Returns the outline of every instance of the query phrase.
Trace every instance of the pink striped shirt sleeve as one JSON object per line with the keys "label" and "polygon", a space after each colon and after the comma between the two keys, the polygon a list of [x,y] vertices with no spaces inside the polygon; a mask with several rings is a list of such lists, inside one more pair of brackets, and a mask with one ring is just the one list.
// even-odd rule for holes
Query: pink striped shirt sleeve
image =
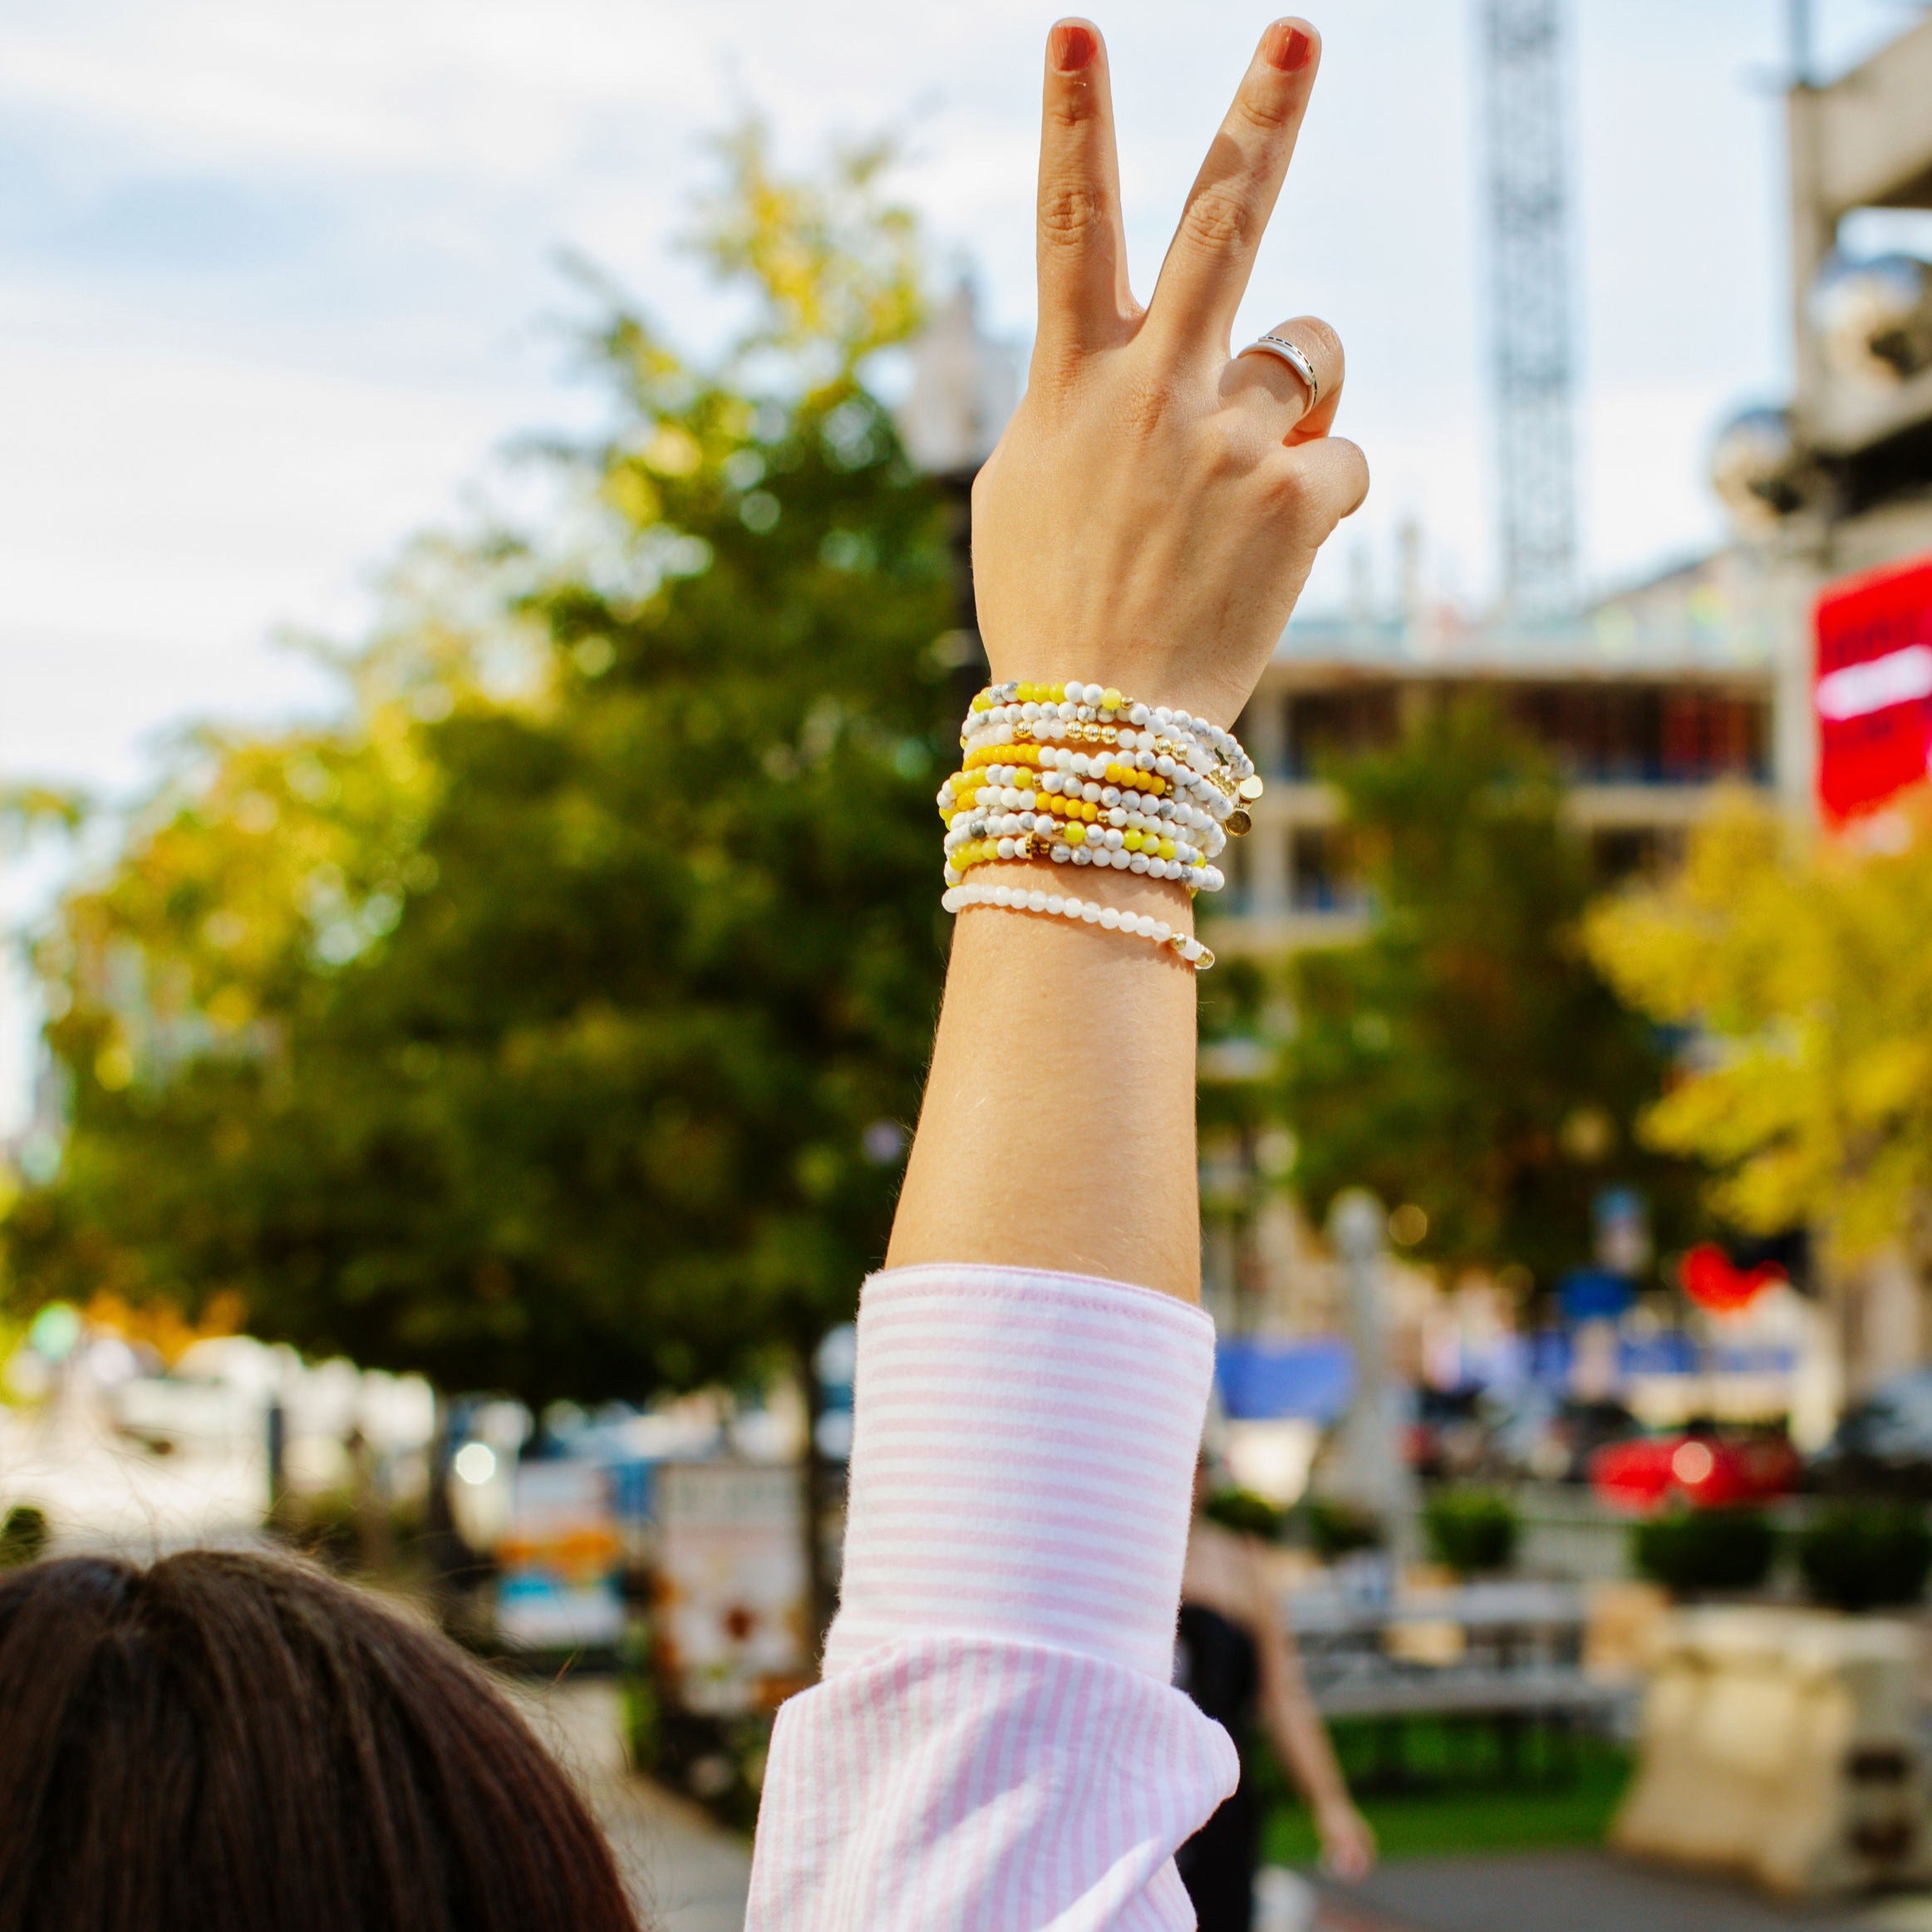
{"label": "pink striped shirt sleeve", "polygon": [[1239,1770],[1231,1740],[1171,1685],[1172,1647],[1197,1453],[1212,1366],[1212,1325],[1200,1310],[1148,1290],[1079,1276],[962,1266],[892,1270],[868,1281],[861,1305],[854,1438],[842,1603],[828,1641],[823,1682],[780,1711],[765,1778],[746,1932],[1181,1932],[1195,1923],[1172,1855],[1233,1788]]}

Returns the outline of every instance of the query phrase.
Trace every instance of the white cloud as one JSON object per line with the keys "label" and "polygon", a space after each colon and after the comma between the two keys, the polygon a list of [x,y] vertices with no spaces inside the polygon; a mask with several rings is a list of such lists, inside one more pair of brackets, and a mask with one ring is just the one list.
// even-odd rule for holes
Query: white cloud
{"label": "white cloud", "polygon": [[10,585],[0,635],[7,702],[0,708],[0,771],[68,774],[124,787],[144,737],[170,718],[213,708],[233,715],[314,693],[316,680],[268,642],[282,622],[325,627],[356,622],[366,614],[366,572],[388,557],[401,536],[449,510],[454,480],[478,469],[509,424],[503,396],[386,387],[304,371],[161,352],[141,356],[28,344],[13,350],[2,431],[9,459],[0,469],[0,578]]}

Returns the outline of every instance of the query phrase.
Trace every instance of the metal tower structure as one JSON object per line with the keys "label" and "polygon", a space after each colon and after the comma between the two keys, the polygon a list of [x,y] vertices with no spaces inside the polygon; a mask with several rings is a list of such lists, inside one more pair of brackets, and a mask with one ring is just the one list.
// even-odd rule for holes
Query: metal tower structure
{"label": "metal tower structure", "polygon": [[1532,619],[1559,615],[1575,602],[1576,565],[1571,302],[1564,59],[1566,0],[1478,0],[1485,101],[1486,192],[1491,258],[1491,342],[1497,413],[1500,530],[1505,607],[1512,616]]}

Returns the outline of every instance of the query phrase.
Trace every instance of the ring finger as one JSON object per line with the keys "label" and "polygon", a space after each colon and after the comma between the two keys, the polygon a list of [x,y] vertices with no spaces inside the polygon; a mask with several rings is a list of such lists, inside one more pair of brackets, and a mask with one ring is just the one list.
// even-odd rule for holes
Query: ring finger
{"label": "ring finger", "polygon": [[1281,441],[1296,444],[1327,433],[1334,420],[1345,372],[1343,346],[1333,328],[1316,317],[1301,317],[1281,323],[1242,348],[1226,367],[1222,391],[1264,412]]}

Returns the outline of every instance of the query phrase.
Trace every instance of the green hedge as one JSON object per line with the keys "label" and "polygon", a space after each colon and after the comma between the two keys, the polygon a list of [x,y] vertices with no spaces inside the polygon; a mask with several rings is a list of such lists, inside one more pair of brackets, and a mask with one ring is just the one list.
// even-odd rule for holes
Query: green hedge
{"label": "green hedge", "polygon": [[1520,1535],[1521,1517],[1512,1500],[1502,1492],[1473,1487],[1438,1489],[1426,1500],[1422,1514],[1426,1544],[1435,1560],[1463,1577],[1506,1569],[1513,1558]]}
{"label": "green hedge", "polygon": [[1797,1564],[1811,1597],[1821,1604],[1850,1612],[1914,1604],[1923,1595],[1932,1566],[1932,1534],[1923,1511],[1910,1505],[1874,1502],[1847,1502],[1828,1507],[1795,1539]]}
{"label": "green hedge", "polygon": [[1632,1531],[1632,1561],[1637,1571],[1679,1595],[1713,1591],[1748,1591],[1762,1586],[1775,1563],[1778,1546],[1777,1531],[1765,1513],[1748,1508],[1717,1508],[1704,1510],[1678,1509],[1637,1523]]}
{"label": "green hedge", "polygon": [[1384,1541],[1384,1527],[1374,1513],[1352,1503],[1328,1498],[1310,1498],[1305,1507],[1309,1543],[1317,1555],[1328,1562],[1361,1550],[1379,1547]]}
{"label": "green hedge", "polygon": [[1203,1506],[1202,1513],[1211,1520],[1236,1531],[1271,1541],[1279,1537],[1283,1526],[1284,1512],[1258,1493],[1237,1487],[1228,1487],[1213,1492]]}

